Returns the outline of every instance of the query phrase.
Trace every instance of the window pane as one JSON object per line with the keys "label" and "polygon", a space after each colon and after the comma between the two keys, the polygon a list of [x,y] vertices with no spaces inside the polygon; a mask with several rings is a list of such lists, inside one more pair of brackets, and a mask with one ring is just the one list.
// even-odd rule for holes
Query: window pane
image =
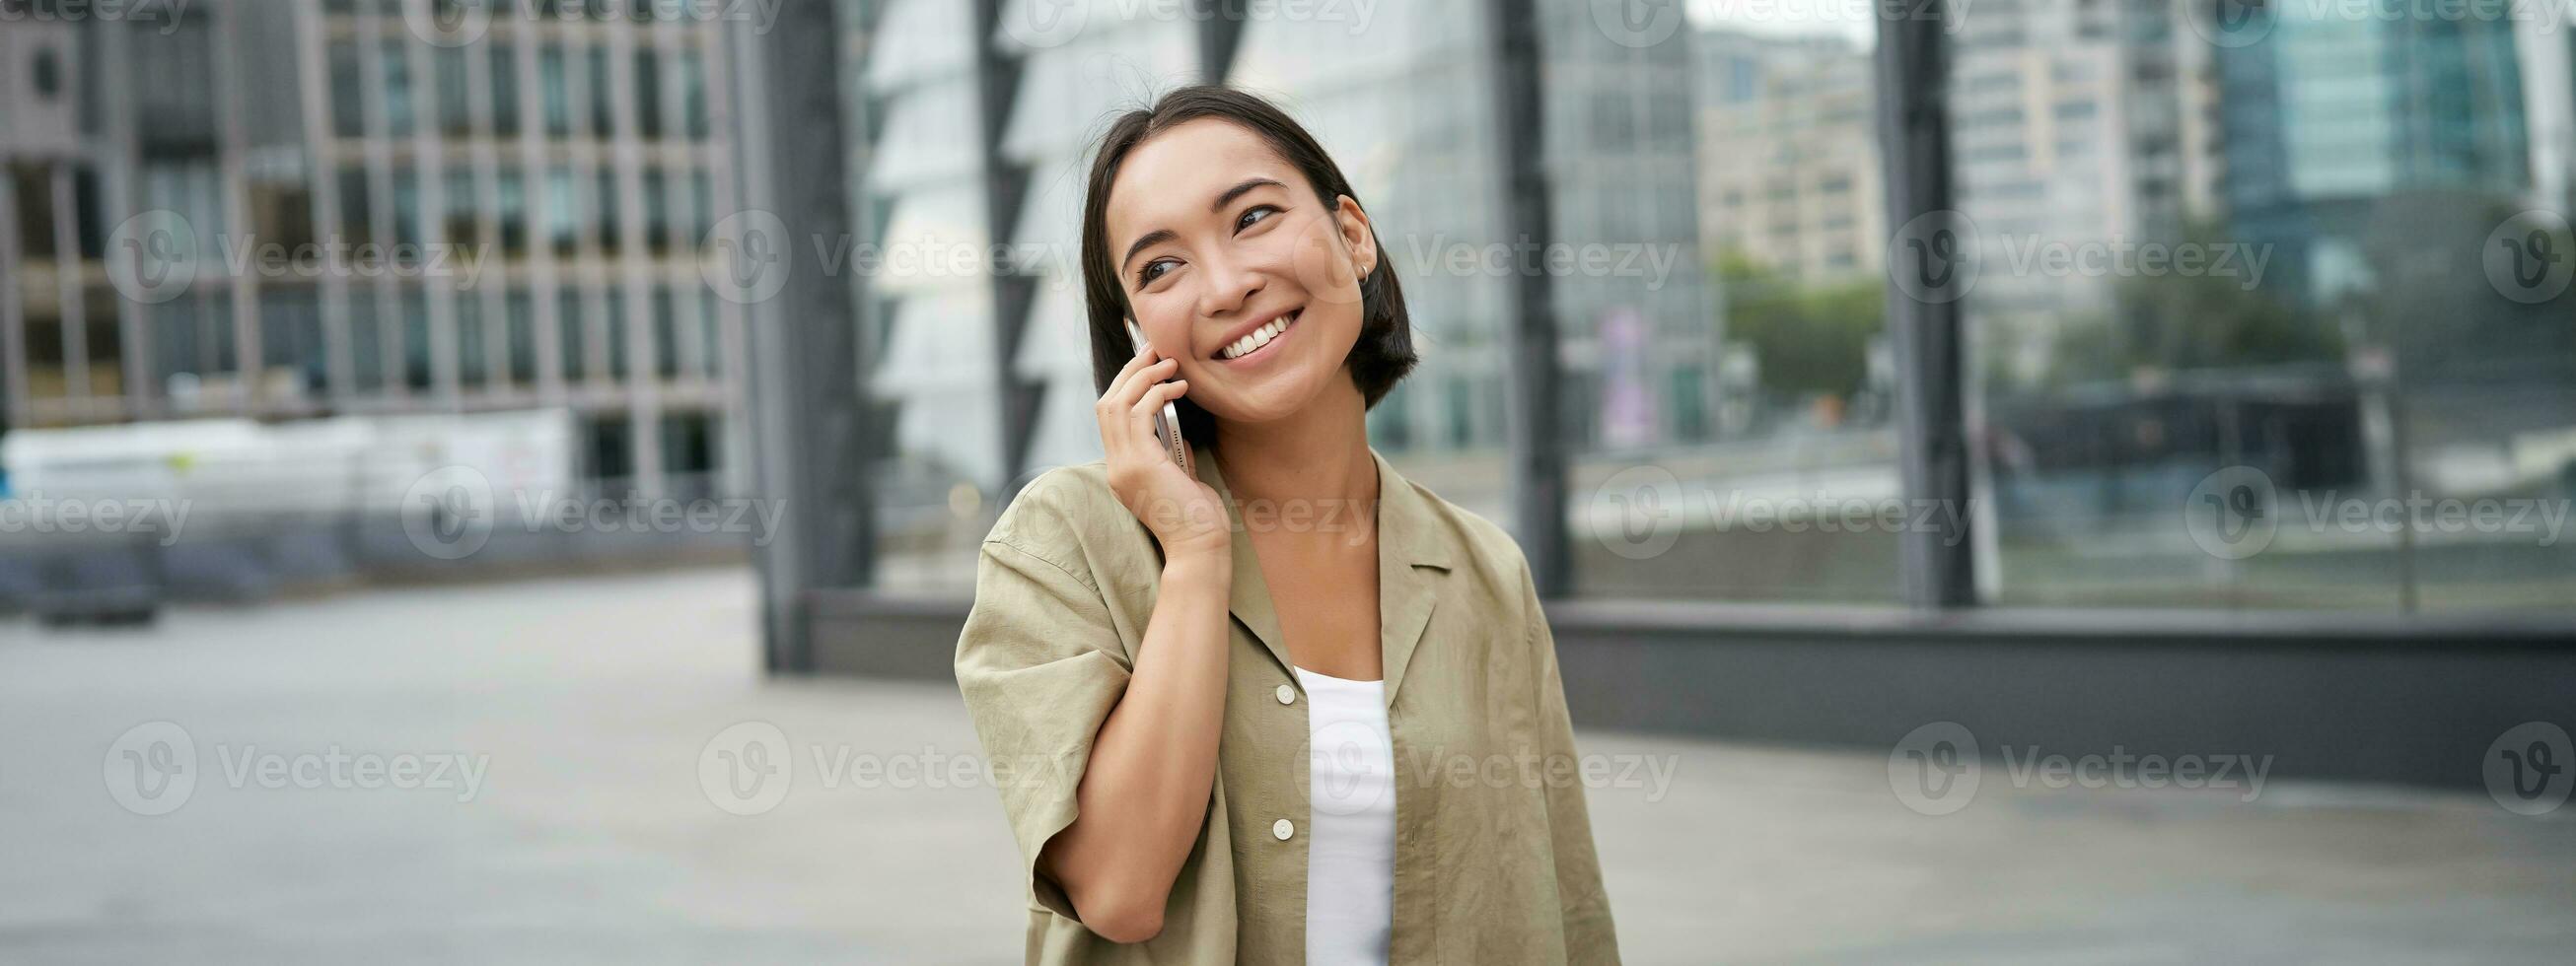
{"label": "window pane", "polygon": [[1874,112],[1873,26],[1868,19],[1818,19],[1790,32],[1728,18],[1688,23],[1660,42],[1614,35],[1582,5],[1541,6],[1545,140],[1558,268],[1549,270],[1565,368],[1559,436],[1571,450],[1570,544],[1576,593],[1593,596],[1762,601],[1894,602],[1898,532],[1914,520],[1902,511],[1884,334],[1883,199]]}
{"label": "window pane", "polygon": [[2008,32],[1967,20],[1951,75],[1961,238],[1973,245],[1966,313],[1974,354],[1979,469],[1993,552],[1986,594],[2002,602],[2252,608],[2327,607],[2393,611],[2561,605],[2576,584],[2576,555],[2537,522],[2576,488],[2576,383],[2565,268],[2533,254],[2569,250],[2564,220],[2532,209],[2566,210],[2564,177],[2537,177],[2538,129],[2564,129],[2567,98],[2532,89],[2510,21],[2292,4],[2212,42],[2211,25],[2159,5],[2031,5],[2017,7]]}

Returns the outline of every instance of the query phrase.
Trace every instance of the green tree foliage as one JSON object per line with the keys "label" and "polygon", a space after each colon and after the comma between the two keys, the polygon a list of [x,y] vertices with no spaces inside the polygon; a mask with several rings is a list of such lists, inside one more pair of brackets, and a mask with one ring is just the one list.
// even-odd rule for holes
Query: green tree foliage
{"label": "green tree foliage", "polygon": [[1803,284],[1732,250],[1719,254],[1714,268],[1723,288],[1727,337],[1750,345],[1758,361],[1763,388],[1774,396],[1797,397],[1818,394],[1846,397],[1863,387],[1869,342],[1883,331],[1885,288],[1882,278],[1869,274],[1821,284]]}

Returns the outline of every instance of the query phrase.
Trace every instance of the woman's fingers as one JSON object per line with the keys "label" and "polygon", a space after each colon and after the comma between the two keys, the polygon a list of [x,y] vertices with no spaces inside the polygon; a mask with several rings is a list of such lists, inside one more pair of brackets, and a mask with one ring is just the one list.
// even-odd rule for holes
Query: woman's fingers
{"label": "woman's fingers", "polygon": [[1168,358],[1145,361],[1147,356],[1140,354],[1105,391],[1095,407],[1105,453],[1115,456],[1122,453],[1137,456],[1148,455],[1160,449],[1148,438],[1151,434],[1150,420],[1138,420],[1135,406],[1164,378],[1177,369],[1177,361]]}
{"label": "woman's fingers", "polygon": [[1146,389],[1177,372],[1177,360],[1167,358],[1154,361],[1125,376],[1122,381],[1115,382],[1102,396],[1102,406],[1110,412],[1120,411],[1132,406]]}
{"label": "woman's fingers", "polygon": [[1140,368],[1156,360],[1148,347],[1141,349],[1128,360],[1118,373],[1114,375],[1103,395],[1105,397],[1110,390],[1114,390]]}
{"label": "woman's fingers", "polygon": [[1155,383],[1146,390],[1131,408],[1131,414],[1149,419],[1163,404],[1180,398],[1186,394],[1188,384],[1186,379],[1177,379],[1172,381]]}

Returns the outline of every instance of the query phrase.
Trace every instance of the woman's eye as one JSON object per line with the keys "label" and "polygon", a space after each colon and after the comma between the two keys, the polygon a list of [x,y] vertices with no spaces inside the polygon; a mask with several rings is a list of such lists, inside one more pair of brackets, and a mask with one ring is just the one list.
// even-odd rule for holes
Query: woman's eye
{"label": "woman's eye", "polygon": [[1136,274],[1140,285],[1148,285],[1160,277],[1161,273],[1156,271],[1157,268],[1167,266],[1171,264],[1169,259],[1151,261],[1140,268]]}
{"label": "woman's eye", "polygon": [[1255,220],[1254,216],[1265,212],[1275,214],[1281,211],[1278,207],[1270,205],[1259,205],[1247,210],[1238,220],[1236,227],[1238,233]]}

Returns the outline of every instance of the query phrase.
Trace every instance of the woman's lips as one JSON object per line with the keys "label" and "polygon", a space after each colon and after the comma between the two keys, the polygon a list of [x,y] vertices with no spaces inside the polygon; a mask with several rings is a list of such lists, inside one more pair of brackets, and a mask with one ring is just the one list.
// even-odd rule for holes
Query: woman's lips
{"label": "woman's lips", "polygon": [[1235,365],[1257,362],[1266,358],[1281,343],[1290,337],[1298,329],[1298,323],[1302,321],[1302,308],[1287,315],[1288,324],[1268,342],[1248,353],[1230,358],[1219,356],[1214,360],[1221,365]]}

